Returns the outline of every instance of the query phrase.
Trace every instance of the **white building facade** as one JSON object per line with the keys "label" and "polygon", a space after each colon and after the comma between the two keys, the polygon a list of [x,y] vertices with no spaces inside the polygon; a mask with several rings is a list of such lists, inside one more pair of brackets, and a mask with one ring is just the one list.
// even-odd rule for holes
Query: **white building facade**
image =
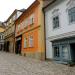
{"label": "white building facade", "polygon": [[45,22],[46,38],[46,58],[48,59],[52,59],[56,61],[57,62],[62,63],[66,63],[75,62],[75,0],[53,0],[53,2],[48,5],[48,6],[44,8],[45,18]]}

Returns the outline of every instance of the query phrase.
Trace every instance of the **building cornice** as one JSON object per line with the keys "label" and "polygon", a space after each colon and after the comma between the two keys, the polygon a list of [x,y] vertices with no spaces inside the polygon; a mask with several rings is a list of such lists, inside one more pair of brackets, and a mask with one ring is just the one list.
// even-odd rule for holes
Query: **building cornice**
{"label": "building cornice", "polygon": [[16,33],[15,37],[19,37],[18,36],[23,34],[29,32],[30,32],[38,28],[40,28],[40,25],[39,25],[35,27],[33,27],[30,29],[28,29],[24,31],[19,33],[18,35]]}
{"label": "building cornice", "polygon": [[54,36],[52,36],[48,37],[48,40],[51,41],[58,40],[66,38],[75,37],[75,31],[71,31],[73,32],[70,32],[58,35]]}

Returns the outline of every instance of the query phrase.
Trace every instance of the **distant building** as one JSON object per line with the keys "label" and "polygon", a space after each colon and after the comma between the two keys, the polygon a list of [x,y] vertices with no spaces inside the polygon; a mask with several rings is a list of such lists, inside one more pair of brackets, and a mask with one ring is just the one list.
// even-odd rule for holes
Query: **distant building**
{"label": "distant building", "polygon": [[3,51],[4,49],[4,34],[5,26],[1,21],[0,24],[0,51]]}
{"label": "distant building", "polygon": [[5,51],[14,52],[15,46],[15,26],[14,21],[23,13],[24,9],[20,10],[16,10],[18,9],[14,10],[14,11],[9,17],[5,23],[6,27],[4,34],[5,36]]}
{"label": "distant building", "polygon": [[75,63],[75,0],[52,0],[51,4],[50,2],[47,6],[46,5],[44,9],[45,17],[45,22],[46,38],[46,59],[51,59],[59,63],[65,63],[65,64],[73,62]]}

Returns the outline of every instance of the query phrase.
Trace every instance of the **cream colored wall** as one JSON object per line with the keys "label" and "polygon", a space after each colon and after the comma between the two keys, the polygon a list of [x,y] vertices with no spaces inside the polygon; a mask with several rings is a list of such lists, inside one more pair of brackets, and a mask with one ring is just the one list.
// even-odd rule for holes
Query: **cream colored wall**
{"label": "cream colored wall", "polygon": [[0,32],[4,32],[5,29],[0,27]]}

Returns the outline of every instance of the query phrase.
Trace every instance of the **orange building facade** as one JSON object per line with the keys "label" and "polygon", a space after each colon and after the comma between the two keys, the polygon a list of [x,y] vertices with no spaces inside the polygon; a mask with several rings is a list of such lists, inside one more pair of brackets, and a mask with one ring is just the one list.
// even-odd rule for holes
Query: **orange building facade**
{"label": "orange building facade", "polygon": [[27,10],[25,10],[23,14],[15,21],[16,27],[15,38],[16,48],[15,53],[24,55],[25,56],[26,56],[39,59],[45,59],[45,52],[44,37],[44,23],[43,25],[44,21],[44,18],[42,17],[44,17],[42,9],[43,7],[43,1],[36,0]]}

